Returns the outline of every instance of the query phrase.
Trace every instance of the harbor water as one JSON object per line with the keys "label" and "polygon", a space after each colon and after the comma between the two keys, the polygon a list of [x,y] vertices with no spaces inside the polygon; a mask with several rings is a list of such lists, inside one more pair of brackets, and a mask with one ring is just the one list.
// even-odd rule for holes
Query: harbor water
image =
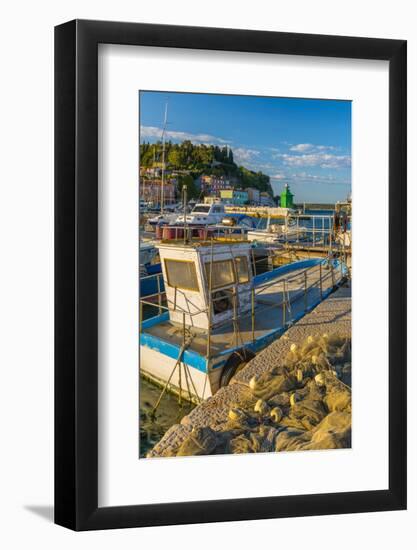
{"label": "harbor water", "polygon": [[139,393],[140,399],[140,458],[144,458],[146,454],[163,436],[170,427],[180,422],[183,417],[189,414],[194,407],[194,405],[184,400],[181,406],[178,402],[178,397],[168,392],[165,393],[156,412],[154,418],[151,413],[163,389],[140,376],[140,389]]}

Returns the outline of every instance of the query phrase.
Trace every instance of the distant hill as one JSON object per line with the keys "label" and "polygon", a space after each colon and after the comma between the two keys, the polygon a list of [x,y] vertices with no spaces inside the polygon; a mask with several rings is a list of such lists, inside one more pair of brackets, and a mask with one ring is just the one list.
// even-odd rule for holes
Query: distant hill
{"label": "distant hill", "polygon": [[[233,150],[227,146],[220,147],[216,145],[194,144],[187,140],[177,144],[169,141],[165,143],[165,151],[167,168],[181,171],[186,170],[195,178],[203,174],[208,175],[224,176],[230,179],[233,186],[239,188],[255,187],[262,192],[267,192],[272,198],[273,194],[269,176],[260,171],[256,172],[245,167],[237,165],[234,161]],[[140,166],[150,168],[161,165],[162,149],[162,142],[152,143],[145,142],[140,145]]]}

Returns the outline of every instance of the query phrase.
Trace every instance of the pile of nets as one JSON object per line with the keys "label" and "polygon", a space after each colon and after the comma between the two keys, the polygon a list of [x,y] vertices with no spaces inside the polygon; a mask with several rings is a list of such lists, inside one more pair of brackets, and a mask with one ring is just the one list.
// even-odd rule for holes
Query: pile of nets
{"label": "pile of nets", "polygon": [[177,450],[176,456],[183,456],[232,453],[248,453],[320,449],[350,448],[351,444],[351,340],[334,335],[323,334],[318,337],[309,336],[302,345],[292,344],[283,366],[275,367],[251,379],[249,385],[250,390],[247,402],[229,410],[227,421],[217,427],[201,426],[193,429]]}

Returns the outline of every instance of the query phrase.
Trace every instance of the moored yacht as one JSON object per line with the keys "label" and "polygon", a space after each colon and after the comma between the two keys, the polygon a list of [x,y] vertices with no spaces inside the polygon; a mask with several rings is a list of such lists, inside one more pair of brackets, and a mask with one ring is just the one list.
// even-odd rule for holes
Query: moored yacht
{"label": "moored yacht", "polygon": [[176,217],[175,223],[181,225],[188,224],[186,225],[199,226],[205,226],[220,223],[225,216],[225,209],[223,204],[219,203],[206,204],[204,203],[197,203],[189,214],[182,214]]}

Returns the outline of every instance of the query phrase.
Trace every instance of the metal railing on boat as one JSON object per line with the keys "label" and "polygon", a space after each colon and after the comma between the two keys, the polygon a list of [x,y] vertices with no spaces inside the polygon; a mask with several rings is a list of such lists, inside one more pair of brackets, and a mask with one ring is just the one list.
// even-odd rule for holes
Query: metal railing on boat
{"label": "metal railing on boat", "polygon": [[[348,276],[344,262],[340,261],[336,269],[332,260],[326,261],[322,260],[315,269],[310,267],[302,270],[295,275],[289,275],[279,280],[268,281],[250,289],[250,308],[245,311],[240,311],[238,292],[235,285],[228,288],[223,288],[222,291],[230,294],[232,305],[233,317],[219,322],[212,322],[212,312],[216,301],[224,300],[224,296],[213,296],[219,290],[211,291],[211,297],[206,308],[202,308],[192,312],[180,308],[177,303],[168,301],[164,306],[161,291],[140,299],[140,328],[142,332],[143,314],[143,306],[158,308],[158,313],[175,309],[183,314],[182,329],[184,346],[190,328],[186,323],[186,315],[188,319],[206,312],[209,321],[207,333],[206,358],[209,359],[212,355],[212,337],[223,327],[232,327],[230,348],[239,347],[239,327],[244,319],[250,317],[251,342],[255,344],[256,336],[256,320],[259,315],[264,316],[266,311],[274,309],[281,310],[282,329],[287,328],[293,322],[292,305],[303,299],[304,313],[309,309],[309,292],[316,287],[322,301],[324,288],[333,288]],[[263,294],[273,287],[278,287],[277,292],[282,297],[278,302],[264,303],[260,301]],[[292,282],[299,283],[298,291],[291,296],[289,290]],[[311,282],[311,270],[318,272]],[[148,299],[158,297],[157,305]],[[180,293],[185,294],[180,288],[175,290]],[[241,341],[243,347],[249,343]],[[325,274],[323,267],[327,268]]]}

